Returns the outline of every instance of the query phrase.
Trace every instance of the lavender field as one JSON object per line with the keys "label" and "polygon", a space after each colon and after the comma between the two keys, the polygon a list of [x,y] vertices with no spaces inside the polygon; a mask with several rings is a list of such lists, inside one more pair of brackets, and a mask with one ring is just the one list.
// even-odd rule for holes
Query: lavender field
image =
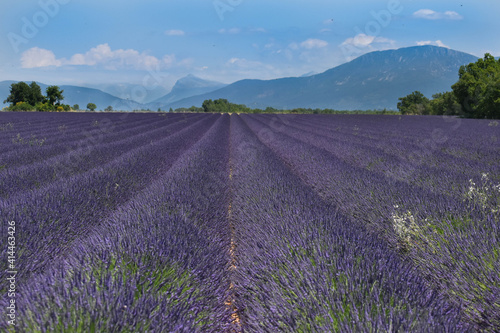
{"label": "lavender field", "polygon": [[[500,126],[498,122],[427,116],[191,114],[0,113],[0,216],[2,220],[0,290],[1,332],[27,332],[500,332]],[[8,324],[8,308],[15,299],[15,328]],[[15,296],[12,290],[11,271],[15,271]],[[8,243],[15,238],[15,249]]]}

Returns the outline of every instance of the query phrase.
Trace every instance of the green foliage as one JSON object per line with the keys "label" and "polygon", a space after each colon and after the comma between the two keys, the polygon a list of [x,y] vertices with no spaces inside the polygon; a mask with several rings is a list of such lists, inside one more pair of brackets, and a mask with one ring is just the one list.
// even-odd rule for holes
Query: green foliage
{"label": "green foliage", "polygon": [[429,104],[429,110],[431,115],[463,115],[462,109],[455,96],[452,91],[443,93],[434,94],[432,99]]}
{"label": "green foliage", "polygon": [[31,89],[29,85],[24,82],[18,82],[20,83],[15,83],[11,84],[10,91],[10,93],[6,100],[4,100],[4,103],[11,103],[11,107],[23,102],[27,104],[30,98],[31,90]]}
{"label": "green foliage", "polygon": [[383,109],[385,110],[363,110],[345,111],[330,109],[325,109],[297,108],[288,110],[284,110],[268,107],[264,110],[260,109],[252,109],[244,105],[230,103],[226,100],[222,99],[215,101],[208,100],[203,103],[205,107],[199,108],[195,106],[188,108],[178,108],[174,110],[171,107],[169,112],[206,112],[229,113],[253,113],[258,114],[262,113],[279,114],[359,114],[398,115],[401,114],[397,111]]}
{"label": "green foliage", "polygon": [[25,102],[19,102],[14,105],[10,106],[9,109],[11,111],[34,111],[34,107],[31,105]]}
{"label": "green foliage", "polygon": [[397,105],[398,110],[404,115],[425,115],[429,114],[429,99],[424,96],[420,91],[415,91],[405,97],[399,98],[399,101]]}
{"label": "green foliage", "polygon": [[41,103],[45,102],[45,96],[43,96],[40,86],[35,82],[33,81],[29,86],[28,99],[26,102],[31,105],[36,105],[37,103]]}
{"label": "green foliage", "polygon": [[112,112],[113,111],[113,107],[111,106],[107,106],[109,107],[106,107],[104,111],[108,112]]}
{"label": "green foliage", "polygon": [[46,90],[47,97],[49,104],[54,105],[57,103],[58,104],[64,99],[63,94],[64,90],[59,90],[61,89],[57,86],[48,86]]}
{"label": "green foliage", "polygon": [[97,108],[96,104],[92,103],[88,103],[87,105],[87,109],[91,111],[95,111],[96,107]]}
{"label": "green foliage", "polygon": [[75,110],[80,110],[80,108],[78,104],[74,104],[76,105],[73,105],[72,109]]}
{"label": "green foliage", "polygon": [[240,105],[231,103],[226,99],[218,99],[213,101],[210,99],[204,101],[202,105],[203,112],[220,113],[230,113],[249,112],[249,108],[244,105]]}
{"label": "green foliage", "polygon": [[[13,111],[43,111],[41,112],[56,111],[55,104],[60,105],[59,101],[63,100],[63,91],[56,86],[49,86],[46,91],[48,97],[43,96],[40,86],[35,82],[33,82],[29,85],[24,82],[17,83],[12,83],[10,90],[10,94],[4,102],[5,103],[12,103],[6,110]],[[69,106],[62,105],[63,111],[69,110]]]}
{"label": "green foliage", "polygon": [[49,104],[46,102],[44,103],[37,103],[35,106],[35,110],[43,112],[50,112],[55,110],[54,106]]}
{"label": "green foliage", "polygon": [[467,116],[475,118],[500,118],[500,60],[496,60],[491,54],[487,53],[484,58],[477,61],[466,66],[462,66],[459,71],[459,81],[452,86],[453,92],[462,108],[463,111]]}

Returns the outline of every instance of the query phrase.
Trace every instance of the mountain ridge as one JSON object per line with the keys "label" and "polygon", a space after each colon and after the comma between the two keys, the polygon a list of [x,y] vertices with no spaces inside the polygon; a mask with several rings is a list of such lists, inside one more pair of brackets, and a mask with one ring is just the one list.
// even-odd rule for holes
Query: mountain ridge
{"label": "mountain ridge", "polygon": [[477,61],[477,57],[466,53],[436,46],[417,46],[394,50],[378,51],[365,54],[349,62],[312,76],[284,78],[269,80],[241,80],[213,92],[189,98],[167,105],[172,108],[198,106],[206,99],[226,98],[234,103],[261,108],[269,106],[280,109],[301,108],[329,108],[342,110],[395,109],[399,98],[417,90],[429,96],[436,93],[450,90],[452,84],[458,80],[458,69],[463,65]]}
{"label": "mountain ridge", "polygon": [[[81,108],[85,108],[88,102],[95,103],[99,110],[111,106],[116,110],[129,111],[139,109],[164,110],[195,106],[201,107],[204,100],[224,98],[233,103],[244,104],[252,108],[262,108],[271,107],[279,109],[306,108],[326,108],[342,110],[395,109],[399,98],[417,90],[429,97],[436,93],[449,91],[458,78],[458,70],[460,66],[477,61],[478,57],[462,52],[446,48],[426,45],[372,52],[363,55],[351,61],[317,74],[273,79],[272,80],[244,79],[228,84],[202,79],[191,74],[179,79],[169,93],[149,103],[142,104],[128,99],[122,99],[97,89],[66,85],[59,86],[64,90],[65,104],[79,104]],[[1,81],[0,86],[0,103],[8,96],[10,84],[18,81]],[[47,85],[39,84],[44,92]]]}

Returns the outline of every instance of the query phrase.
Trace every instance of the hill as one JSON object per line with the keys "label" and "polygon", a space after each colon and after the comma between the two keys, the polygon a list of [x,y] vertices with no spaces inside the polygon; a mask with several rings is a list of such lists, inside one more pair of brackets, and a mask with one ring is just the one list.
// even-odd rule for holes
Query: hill
{"label": "hill", "polygon": [[[107,106],[112,106],[114,110],[121,110],[130,111],[136,109],[141,109],[143,105],[134,101],[121,99],[117,97],[97,89],[67,85],[60,85],[60,89],[64,90],[63,94],[64,98],[62,103],[71,105],[78,104],[81,109],[85,109],[88,103],[92,103],[96,104],[98,110],[104,110]],[[10,92],[10,87],[12,83],[16,83],[18,81],[0,81],[0,103],[2,103],[8,96]],[[48,85],[43,83],[37,82],[37,83],[41,88],[44,95]]]}
{"label": "hill", "polygon": [[253,108],[264,108],[268,106],[281,109],[287,109],[300,107],[311,108],[331,108],[343,110],[388,109],[395,109],[399,98],[417,90],[429,97],[436,92],[449,91],[458,78],[458,70],[460,66],[478,60],[474,55],[435,46],[419,46],[394,50],[371,52],[349,62],[316,75],[268,80],[241,80],[212,92],[184,99],[164,106],[173,108],[194,106],[200,106],[204,100],[224,98],[234,103],[246,105]]}
{"label": "hill", "polygon": [[151,109],[155,109],[166,106],[183,99],[212,92],[221,88],[222,88],[228,85],[219,82],[206,80],[199,78],[191,74],[178,80],[172,89],[169,93],[159,98],[152,102],[147,104],[147,107]]}

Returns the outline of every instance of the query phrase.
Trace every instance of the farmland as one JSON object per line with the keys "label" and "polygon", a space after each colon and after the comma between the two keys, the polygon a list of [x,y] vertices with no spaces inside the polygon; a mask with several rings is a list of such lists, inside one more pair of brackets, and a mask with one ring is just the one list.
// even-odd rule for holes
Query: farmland
{"label": "farmland", "polygon": [[[496,121],[437,117],[362,115],[278,115],[77,113],[0,113],[0,216],[2,220],[0,290],[0,307],[4,310],[15,300],[15,332],[468,332],[500,330],[500,125]],[[1,331],[8,329],[8,311],[2,311]],[[12,290],[11,271],[16,271],[14,296]]]}

